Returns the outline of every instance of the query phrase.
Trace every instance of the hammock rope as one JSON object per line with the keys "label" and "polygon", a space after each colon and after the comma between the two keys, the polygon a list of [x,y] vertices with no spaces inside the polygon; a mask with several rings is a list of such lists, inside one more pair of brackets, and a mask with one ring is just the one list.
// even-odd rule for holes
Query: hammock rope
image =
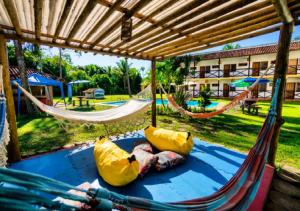
{"label": "hammock rope", "polygon": [[0,65],[0,167],[5,166],[7,162],[7,152],[6,147],[10,139],[9,136],[9,132],[8,123],[6,117],[6,100],[4,96],[3,78],[2,75],[2,65]]}
{"label": "hammock rope", "polygon": [[226,111],[231,109],[238,105],[241,101],[245,100],[249,93],[254,90],[254,88],[258,85],[260,80],[268,73],[270,69],[274,67],[272,63],[267,69],[261,76],[257,78],[255,82],[244,91],[237,96],[233,98],[233,99],[230,103],[219,108],[215,111],[207,113],[197,113],[191,112],[178,105],[172,96],[167,93],[163,87],[161,83],[160,82],[160,86],[166,96],[169,103],[171,107],[172,108],[176,111],[182,114],[187,115],[193,118],[199,118],[206,119],[214,117],[223,113]]}
{"label": "hammock rope", "polygon": [[[87,190],[78,188],[68,184],[49,178],[35,174],[10,169],[0,168],[0,181],[6,183],[0,187],[0,208],[4,208],[28,210],[36,210],[36,208],[74,210],[91,209],[110,210],[114,209],[123,210],[154,210],[158,211],[167,210],[219,210],[247,210],[257,192],[261,182],[263,173],[267,159],[276,121],[276,110],[280,78],[276,83],[274,94],[271,103],[270,109],[265,121],[257,137],[256,143],[251,149],[242,165],[237,172],[223,187],[213,194],[209,196],[192,200],[173,203],[165,203],[143,198],[126,196],[103,188],[96,189],[92,188]],[[53,196],[80,202],[80,205],[69,205],[63,200],[56,200],[52,201],[45,197],[43,193],[49,194]],[[80,195],[71,193],[73,190],[81,193]]]}

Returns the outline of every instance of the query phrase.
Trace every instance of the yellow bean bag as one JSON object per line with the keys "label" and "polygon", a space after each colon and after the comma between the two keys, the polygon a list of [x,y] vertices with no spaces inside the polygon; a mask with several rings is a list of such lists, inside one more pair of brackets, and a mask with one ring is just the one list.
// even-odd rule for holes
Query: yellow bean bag
{"label": "yellow bean bag", "polygon": [[194,145],[191,134],[188,132],[178,132],[170,130],[157,128],[150,126],[145,129],[145,135],[148,141],[158,149],[161,151],[172,151],[183,155],[187,155],[192,149]]}
{"label": "yellow bean bag", "polygon": [[129,154],[125,151],[120,148],[115,144],[111,141],[105,138],[100,140],[95,143],[94,152],[94,156],[98,171],[100,175],[105,181],[111,185],[116,186],[122,186],[126,185],[134,180],[138,177],[139,171],[139,165],[138,161],[136,161],[135,157]]}

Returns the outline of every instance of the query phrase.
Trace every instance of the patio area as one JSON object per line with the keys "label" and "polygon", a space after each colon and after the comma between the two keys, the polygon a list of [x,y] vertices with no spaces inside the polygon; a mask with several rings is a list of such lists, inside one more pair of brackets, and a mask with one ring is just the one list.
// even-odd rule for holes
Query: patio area
{"label": "patio area", "polygon": [[[227,183],[240,167],[246,156],[246,155],[215,145],[209,144],[198,139],[194,139],[195,144],[191,153],[187,158],[186,162],[179,166],[162,172],[156,172],[153,170],[146,175],[143,179],[138,179],[132,183],[122,188],[116,188],[111,186],[106,183],[99,177],[93,156],[93,144],[88,144],[73,148],[61,150],[31,157],[10,165],[10,168],[27,171],[45,176],[77,186],[85,182],[89,183],[94,187],[104,187],[108,189],[125,195],[142,197],[164,202],[172,202],[192,199],[210,195],[218,190]],[[141,131],[131,136],[124,139],[120,139],[116,141],[119,146],[129,152],[131,152],[135,141],[141,140],[145,139]]]}

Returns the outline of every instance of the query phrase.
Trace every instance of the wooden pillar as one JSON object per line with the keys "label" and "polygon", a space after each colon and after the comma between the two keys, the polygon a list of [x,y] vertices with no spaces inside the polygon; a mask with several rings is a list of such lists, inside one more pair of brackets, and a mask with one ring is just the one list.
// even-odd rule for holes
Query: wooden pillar
{"label": "wooden pillar", "polygon": [[248,58],[248,78],[250,76],[251,62],[251,55],[249,55]]}
{"label": "wooden pillar", "polygon": [[127,83],[128,89],[128,93],[131,99],[132,96],[131,91],[130,81],[129,72],[128,58],[127,57],[125,58],[126,64],[126,73]]}
{"label": "wooden pillar", "polygon": [[15,162],[20,160],[21,159],[17,130],[16,119],[14,102],[12,90],[11,88],[8,61],[7,48],[6,44],[6,40],[3,35],[0,34],[0,64],[2,64],[3,68],[2,67],[3,75],[2,73],[3,78],[3,82],[4,90],[6,98],[7,110],[7,119],[9,124],[10,140],[10,141],[7,148],[8,154],[8,162]]}
{"label": "wooden pillar", "polygon": [[151,112],[152,118],[152,126],[156,127],[156,62],[154,58],[151,62],[151,81],[152,97],[152,101],[153,99],[152,106],[152,114]]}
{"label": "wooden pillar", "polygon": [[[275,125],[274,134],[272,138],[268,160],[269,164],[273,166],[275,166],[275,160],[278,143],[279,136],[280,132],[280,128],[283,122],[282,115],[282,107],[284,99],[284,95],[286,83],[286,75],[288,68],[288,62],[290,45],[294,24],[293,22],[289,23],[284,23],[281,27],[280,31],[280,35],[278,49],[276,60],[275,71],[273,81],[274,84],[278,78],[281,79],[281,83],[279,89],[279,93],[277,101],[278,101],[278,105],[276,110],[277,114],[277,120]],[[275,87],[273,84],[273,88],[272,93],[274,93],[274,87]]]}

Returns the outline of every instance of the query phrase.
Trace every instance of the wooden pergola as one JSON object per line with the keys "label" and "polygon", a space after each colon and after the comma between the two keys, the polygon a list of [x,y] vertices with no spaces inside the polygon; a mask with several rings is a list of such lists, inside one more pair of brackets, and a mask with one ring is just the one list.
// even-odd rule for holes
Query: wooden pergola
{"label": "wooden pergola", "polygon": [[[12,161],[20,159],[16,147],[18,143],[16,129],[16,121],[14,111],[13,100],[9,81],[6,45],[6,40],[13,39],[25,42],[62,48],[68,48],[81,51],[140,59],[152,60],[152,86],[154,102],[152,108],[152,123],[156,126],[155,93],[155,61],[209,48],[216,46],[281,30],[282,34],[287,31],[287,26],[299,25],[300,5],[299,0],[54,0],[0,0],[0,62],[3,66],[6,97],[8,105],[8,118],[10,125],[11,142],[9,152],[17,156],[11,158]],[[120,39],[126,21],[131,26],[128,31],[130,36],[125,39]],[[285,49],[281,48],[278,53],[288,54],[288,46],[284,45]]]}

